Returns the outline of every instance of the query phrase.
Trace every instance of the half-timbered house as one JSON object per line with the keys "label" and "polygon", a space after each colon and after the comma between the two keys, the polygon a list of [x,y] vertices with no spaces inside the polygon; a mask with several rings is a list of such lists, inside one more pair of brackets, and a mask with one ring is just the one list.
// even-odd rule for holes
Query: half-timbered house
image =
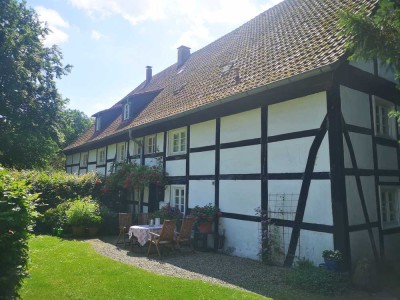
{"label": "half-timbered house", "polygon": [[257,259],[260,248],[260,219],[254,210],[259,207],[269,211],[269,216],[278,229],[285,265],[290,266],[296,257],[305,257],[317,263],[322,261],[321,254],[324,249],[338,249],[343,252],[349,265],[364,257],[395,260],[400,252],[400,187],[398,129],[394,119],[387,118],[388,112],[395,108],[399,94],[396,89],[393,73],[379,62],[348,62],[344,47],[345,39],[339,33],[337,13],[345,8],[357,12],[363,5],[372,12],[377,0],[286,0],[194,53],[186,46],[179,47],[177,63],[154,75],[151,67],[147,67],[145,81],[109,109],[95,113],[96,124],[64,150],[67,157],[66,172],[82,174],[93,170],[107,177],[115,161],[127,161],[153,165],[158,157],[169,177],[162,202],[148,189],[144,194],[144,205],[135,210],[150,211],[163,203],[178,205],[185,214],[194,206],[214,203],[222,212],[217,230],[225,229],[225,246],[235,255]]}

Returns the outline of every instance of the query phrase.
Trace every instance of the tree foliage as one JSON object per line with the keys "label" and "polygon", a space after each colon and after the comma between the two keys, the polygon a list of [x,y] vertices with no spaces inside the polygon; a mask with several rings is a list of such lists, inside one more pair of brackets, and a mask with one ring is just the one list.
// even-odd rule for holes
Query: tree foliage
{"label": "tree foliage", "polygon": [[74,109],[66,109],[64,112],[64,126],[62,130],[64,135],[64,141],[63,146],[66,146],[70,144],[77,138],[81,135],[93,124],[93,120],[81,111]]}
{"label": "tree foliage", "polygon": [[42,42],[49,31],[39,20],[33,9],[27,8],[26,3],[15,0],[2,0],[0,4],[0,163],[19,168],[44,167],[49,163],[49,159],[58,151],[62,135],[60,128],[62,114],[66,101],[62,99],[57,90],[55,80],[67,74],[72,66],[62,64],[62,54],[57,46],[45,47]]}
{"label": "tree foliage", "polygon": [[400,0],[380,0],[375,12],[371,14],[365,8],[356,14],[348,12],[344,12],[341,18],[339,25],[343,27],[342,35],[350,37],[346,45],[348,50],[353,54],[349,58],[355,60],[361,59],[364,60],[372,60],[378,58],[381,62],[385,63],[395,71],[397,79],[400,79]]}

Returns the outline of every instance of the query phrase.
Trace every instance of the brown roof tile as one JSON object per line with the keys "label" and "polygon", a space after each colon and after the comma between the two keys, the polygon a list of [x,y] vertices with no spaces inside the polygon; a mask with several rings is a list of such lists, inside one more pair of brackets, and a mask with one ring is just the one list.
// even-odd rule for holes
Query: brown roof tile
{"label": "brown roof tile", "polygon": [[[178,70],[175,64],[155,75],[147,85],[143,82],[128,95],[133,95],[163,89],[148,106],[135,118],[129,122],[123,123],[121,116],[113,121],[102,133],[95,134],[93,127],[64,150],[73,149],[86,143],[99,140],[127,129],[182,113],[230,96],[254,89],[284,79],[337,62],[344,54],[344,38],[339,36],[337,23],[338,19],[338,11],[347,8],[357,12],[363,4],[371,11],[376,4],[377,0],[286,0],[268,10],[231,32],[192,54],[182,67]],[[240,81],[234,80],[238,73]]]}

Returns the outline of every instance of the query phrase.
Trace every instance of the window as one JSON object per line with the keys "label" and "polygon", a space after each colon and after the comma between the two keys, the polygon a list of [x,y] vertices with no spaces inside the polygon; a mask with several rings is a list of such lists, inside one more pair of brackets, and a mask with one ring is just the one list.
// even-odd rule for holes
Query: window
{"label": "window", "polygon": [[97,165],[104,165],[106,162],[105,148],[101,148],[103,149],[98,149],[97,156]]}
{"label": "window", "polygon": [[124,143],[120,143],[122,144],[117,144],[117,148],[116,159],[117,162],[124,162],[126,159],[126,144]]}
{"label": "window", "polygon": [[375,133],[377,136],[386,137],[396,139],[396,128],[395,119],[388,117],[389,112],[394,109],[393,105],[389,102],[378,97],[374,97],[374,111]]}
{"label": "window", "polygon": [[125,120],[129,119],[130,115],[130,106],[128,103],[124,105],[123,114],[123,120]]}
{"label": "window", "polygon": [[133,155],[141,155],[142,150],[142,146],[143,140],[141,139],[136,139],[132,141],[134,142],[133,145]]}
{"label": "window", "polygon": [[184,214],[185,212],[185,186],[183,185],[172,185],[171,188],[171,206],[176,207]]}
{"label": "window", "polygon": [[380,193],[381,215],[381,225],[383,229],[387,228],[396,227],[400,226],[400,222],[399,195],[400,190],[398,189],[387,187],[380,187]]}
{"label": "window", "polygon": [[83,167],[87,167],[88,161],[88,153],[82,153],[81,156],[80,166]]}
{"label": "window", "polygon": [[150,135],[152,136],[147,136],[145,139],[145,153],[148,154],[155,153],[156,151],[156,135]]}
{"label": "window", "polygon": [[186,153],[186,128],[182,128],[180,129],[174,130],[169,132],[169,154],[172,155],[178,154],[182,154]]}
{"label": "window", "polygon": [[98,116],[96,118],[96,131],[99,131],[101,128],[101,118],[102,117]]}

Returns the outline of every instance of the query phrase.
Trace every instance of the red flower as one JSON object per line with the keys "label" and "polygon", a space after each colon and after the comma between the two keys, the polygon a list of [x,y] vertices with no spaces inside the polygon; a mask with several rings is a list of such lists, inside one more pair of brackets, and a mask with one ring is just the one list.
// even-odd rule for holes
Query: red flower
{"label": "red flower", "polygon": [[217,214],[220,218],[222,216],[222,212],[218,212]]}
{"label": "red flower", "polygon": [[101,191],[105,194],[108,193],[109,190],[108,189],[104,189]]}
{"label": "red flower", "polygon": [[97,185],[101,184],[101,182],[98,178],[97,180],[96,178],[95,185]]}

